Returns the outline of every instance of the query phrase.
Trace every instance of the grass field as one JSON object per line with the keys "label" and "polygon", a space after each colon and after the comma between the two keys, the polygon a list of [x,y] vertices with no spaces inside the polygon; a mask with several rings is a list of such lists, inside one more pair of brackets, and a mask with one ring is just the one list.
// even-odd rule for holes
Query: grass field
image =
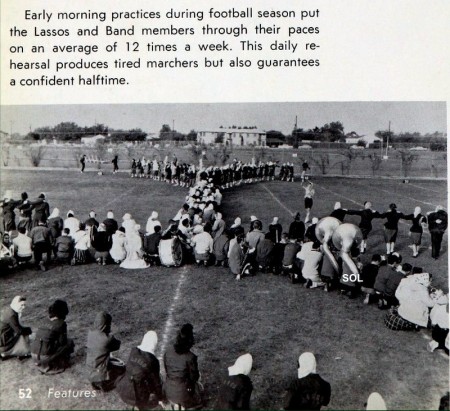
{"label": "grass field", "polygon": [[[254,366],[251,375],[254,386],[251,404],[254,409],[277,409],[281,407],[285,388],[296,375],[297,357],[304,351],[315,352],[319,372],[332,386],[332,397],[328,409],[361,409],[372,390],[382,393],[389,409],[436,409],[449,384],[448,357],[441,352],[429,353],[426,349],[430,334],[426,329],[415,333],[390,331],[383,324],[383,313],[375,307],[363,305],[362,299],[350,300],[338,294],[306,289],[290,284],[286,278],[261,273],[237,283],[227,269],[211,267],[150,268],[145,270],[123,270],[116,266],[85,265],[74,267],[53,267],[45,273],[28,270],[2,276],[1,306],[7,305],[15,294],[25,294],[28,300],[22,323],[35,329],[45,316],[48,305],[56,298],[66,299],[71,310],[67,319],[70,336],[74,338],[76,346],[73,366],[62,375],[42,377],[29,360],[23,363],[13,360],[1,362],[0,409],[124,409],[125,405],[114,392],[87,399],[57,399],[48,397],[48,390],[90,390],[84,370],[86,334],[98,310],[107,310],[113,315],[113,331],[122,342],[122,347],[116,355],[126,361],[131,348],[139,343],[148,328],[157,331],[159,338],[159,356],[172,341],[179,326],[188,321],[193,324],[197,342],[195,346],[205,390],[207,408],[214,407],[217,390],[222,376],[238,355],[249,352],[254,356]],[[44,191],[52,208],[58,206],[63,214],[70,208],[83,220],[91,209],[95,209],[100,221],[111,208],[118,219],[127,211],[143,226],[151,212],[158,209],[163,225],[180,207],[188,190],[153,181],[129,179],[126,174],[98,176],[94,173],[2,171],[1,190],[12,189],[16,198],[25,190],[33,197]],[[365,200],[371,200],[375,209],[381,211],[395,201],[400,211],[411,213],[418,204],[425,213],[439,204],[447,205],[446,182],[426,181],[403,184],[397,181],[371,180],[317,179],[313,215],[319,217],[330,214],[335,201],[341,201],[344,208],[359,208]],[[303,192],[299,183],[269,182],[225,190],[223,208],[228,223],[239,215],[247,225],[250,214],[258,216],[266,227],[275,215],[287,230],[292,212],[303,211]],[[401,223],[397,248],[405,260],[433,273],[434,284],[448,292],[447,234],[444,238],[442,257],[437,261],[431,260],[428,234],[424,234],[423,247],[418,258],[413,260],[407,233],[410,225]],[[369,242],[370,252],[384,252],[381,221],[376,220]],[[32,389],[32,399],[19,399],[20,388]],[[346,221],[357,222],[357,218],[346,217]]]}

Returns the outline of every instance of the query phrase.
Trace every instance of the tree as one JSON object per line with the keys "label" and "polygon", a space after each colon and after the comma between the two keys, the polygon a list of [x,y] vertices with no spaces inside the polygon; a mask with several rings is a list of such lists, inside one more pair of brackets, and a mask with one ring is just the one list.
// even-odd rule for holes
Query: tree
{"label": "tree", "polygon": [[110,137],[111,141],[116,142],[123,142],[140,141],[144,141],[148,134],[144,132],[139,128],[135,129],[127,130],[115,130],[110,132]]}
{"label": "tree", "polygon": [[195,130],[191,130],[186,136],[186,140],[189,141],[196,141],[197,139],[197,134],[198,134]]}

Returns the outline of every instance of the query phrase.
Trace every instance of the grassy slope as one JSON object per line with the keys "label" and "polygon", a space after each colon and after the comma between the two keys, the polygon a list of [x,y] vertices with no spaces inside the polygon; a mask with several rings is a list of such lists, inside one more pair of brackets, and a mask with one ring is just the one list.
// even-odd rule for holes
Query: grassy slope
{"label": "grassy slope", "polygon": [[[90,266],[55,268],[44,273],[27,270],[2,278],[1,305],[6,305],[14,294],[23,293],[30,297],[23,322],[36,328],[53,298],[66,298],[72,308],[68,318],[69,332],[76,342],[75,365],[62,375],[43,377],[32,367],[31,361],[21,364],[14,360],[1,363],[1,408],[54,409],[119,409],[125,407],[114,392],[95,399],[58,400],[46,398],[48,389],[89,389],[84,373],[85,343],[86,333],[98,309],[106,309],[112,313],[116,327],[114,331],[122,341],[119,357],[126,359],[132,346],[137,344],[146,330],[155,328],[161,340],[170,306],[181,274],[187,277],[181,289],[181,296],[174,312],[174,324],[169,339],[173,337],[177,326],[188,320],[194,324],[197,342],[195,349],[198,354],[209,407],[213,407],[216,391],[222,374],[238,355],[248,351],[255,357],[252,378],[255,388],[252,400],[253,408],[280,408],[283,389],[296,373],[296,360],[301,352],[309,350],[316,354],[319,373],[332,384],[333,393],[330,408],[339,409],[361,408],[370,392],[376,390],[382,393],[391,409],[419,408],[432,410],[448,384],[448,359],[437,353],[431,354],[424,350],[427,342],[421,335],[429,332],[411,333],[392,332],[383,326],[383,314],[374,307],[365,307],[361,300],[351,301],[334,293],[327,294],[319,290],[308,290],[292,285],[284,278],[261,274],[237,283],[227,270],[219,268],[197,268],[189,266],[178,269],[154,268],[148,270],[126,271],[114,266]],[[176,212],[186,191],[159,183],[131,180],[122,176],[98,176],[63,173],[35,173],[17,173],[14,177],[19,191],[26,190],[34,194],[41,190],[48,193],[51,205],[71,207],[77,213],[86,214],[93,206],[102,217],[112,207],[118,216],[130,210],[142,226],[153,208],[158,209],[163,222]],[[382,210],[390,201],[395,201],[400,209],[412,210],[415,204],[402,203],[401,194],[432,203],[445,200],[445,187],[442,195],[391,182],[371,183],[370,191],[364,183],[333,180],[319,181],[313,213],[319,216],[330,211],[337,198],[324,190],[322,186],[362,202],[370,192],[375,208]],[[262,219],[266,227],[274,215],[278,215],[284,227],[288,227],[291,218],[261,185],[230,190],[225,195],[224,213],[229,221],[239,215],[245,219],[253,213]],[[269,183],[265,185],[291,210],[303,210],[302,191],[298,184]],[[425,251],[416,261],[436,274],[438,285],[447,284],[447,253],[437,263],[429,258],[429,251]],[[405,226],[399,239],[399,248],[405,255],[410,253]],[[33,400],[18,400],[18,388],[33,388]],[[381,223],[377,222],[370,244],[377,244],[381,239]],[[429,184],[428,189],[439,191],[444,184]],[[379,189],[392,190],[396,193],[389,197]],[[2,189],[8,186],[8,180],[2,175]],[[343,207],[353,206],[343,200]],[[377,245],[374,249],[382,251],[382,247]],[[424,193],[433,194],[425,199]]]}

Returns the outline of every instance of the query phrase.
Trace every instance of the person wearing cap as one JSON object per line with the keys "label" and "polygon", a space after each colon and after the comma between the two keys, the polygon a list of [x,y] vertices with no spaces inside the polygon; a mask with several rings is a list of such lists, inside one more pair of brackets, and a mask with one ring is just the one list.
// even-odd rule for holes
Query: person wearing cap
{"label": "person wearing cap", "polygon": [[167,399],[175,409],[181,409],[180,406],[186,409],[201,407],[202,403],[201,394],[201,387],[199,383],[200,375],[197,357],[191,350],[195,342],[193,332],[193,326],[189,323],[183,325],[177,335],[175,343],[167,348],[163,358],[166,375],[166,379],[164,387]]}
{"label": "person wearing cap", "polygon": [[67,337],[67,324],[65,320],[69,312],[68,304],[62,300],[57,300],[48,307],[48,314],[49,318],[38,328],[35,338],[31,346],[31,351],[32,357],[40,372],[49,375],[61,373],[70,366],[70,356],[74,351],[74,342]]}
{"label": "person wearing cap", "polygon": [[262,228],[262,223],[256,216],[252,215],[251,217],[250,215],[250,223],[249,232],[253,231],[254,230],[254,226],[257,221],[261,226]]}
{"label": "person wearing cap", "polygon": [[107,217],[103,222],[106,228],[106,232],[111,236],[116,233],[116,232],[119,227],[117,222],[114,218],[114,214],[110,209],[107,213]]}
{"label": "person wearing cap", "polygon": [[158,339],[155,331],[148,331],[144,336],[140,345],[132,348],[126,366],[126,370],[124,375],[117,383],[116,390],[124,403],[140,410],[145,409],[154,408],[163,397],[162,390],[162,382],[160,374],[160,364],[155,355]]}
{"label": "person wearing cap", "polygon": [[110,314],[104,311],[100,311],[96,316],[93,329],[89,330],[87,338],[86,350],[86,363],[89,381],[91,382],[93,388],[99,390],[107,392],[114,389],[116,381],[125,371],[125,367],[121,366],[112,361],[111,353],[120,349],[121,343],[111,332],[111,328],[112,318]]}
{"label": "person wearing cap", "polygon": [[397,211],[397,207],[395,203],[391,203],[387,212],[380,214],[380,218],[386,218],[387,220],[384,226],[384,235],[386,246],[386,250],[388,255],[394,252],[395,244],[398,232],[398,223],[400,219],[404,219],[405,215],[402,213]]}
{"label": "person wearing cap", "polygon": [[247,353],[239,357],[232,366],[228,367],[228,375],[223,380],[219,389],[218,398],[216,409],[225,410],[250,410],[250,400],[253,389],[253,385],[249,375],[251,371],[253,362],[251,354]]}
{"label": "person wearing cap", "polygon": [[305,225],[303,221],[301,221],[301,215],[298,211],[294,217],[294,221],[291,222],[288,233],[289,238],[295,238],[297,242],[301,243],[303,241],[305,233]]}
{"label": "person wearing cap", "polygon": [[71,236],[74,241],[74,256],[71,262],[72,265],[81,264],[85,264],[92,258],[89,252],[89,248],[91,244],[91,241],[89,233],[86,229],[84,223],[79,223],[79,227],[77,231]]}
{"label": "person wearing cap", "polygon": [[94,233],[95,233],[97,228],[98,228],[100,223],[96,220],[96,214],[94,210],[92,210],[89,212],[89,216],[87,220],[86,218],[85,225],[88,226],[92,227],[95,229]]}
{"label": "person wearing cap", "polygon": [[438,205],[435,210],[435,211],[428,214],[428,226],[431,237],[432,254],[432,258],[437,259],[439,258],[442,241],[443,236],[447,228],[448,224],[448,215],[442,206]]}
{"label": "person wearing cap", "polygon": [[67,213],[67,217],[64,221],[64,228],[68,228],[70,232],[69,236],[70,235],[73,239],[75,234],[79,229],[80,225],[80,221],[76,218],[75,219],[74,212],[70,209]]}
{"label": "person wearing cap", "polygon": [[236,217],[233,223],[230,228],[230,236],[233,238],[237,237],[239,235],[243,235],[245,231],[244,227],[242,225],[242,221],[240,217]]}
{"label": "person wearing cap", "polygon": [[387,410],[387,407],[384,400],[380,394],[376,392],[374,392],[369,395],[366,405],[366,410],[372,410],[370,411],[381,410],[379,411]]}
{"label": "person wearing cap", "polygon": [[12,194],[11,190],[6,190],[4,198],[0,203],[1,208],[2,206],[3,228],[3,232],[8,232],[16,230],[15,215],[14,209],[19,206],[23,202],[20,200],[16,200],[16,201],[12,199]]}
{"label": "person wearing cap", "polygon": [[153,210],[150,216],[147,221],[146,226],[146,236],[152,235],[155,232],[154,227],[157,226],[162,226],[158,218],[159,217],[158,212],[154,211]]}
{"label": "person wearing cap", "polygon": [[376,211],[372,210],[372,203],[368,201],[364,201],[364,208],[361,210],[347,210],[346,214],[351,215],[358,215],[361,219],[359,225],[358,225],[361,231],[363,238],[361,242],[360,248],[361,254],[365,253],[367,246],[367,242],[368,236],[372,229],[372,220],[376,218],[381,218],[381,214]]}
{"label": "person wearing cap", "polygon": [[106,232],[106,228],[103,223],[99,225],[98,230],[94,235],[92,244],[95,249],[94,257],[99,265],[105,265],[109,257],[109,252],[112,246],[112,239]]}
{"label": "person wearing cap", "polygon": [[30,346],[29,337],[32,333],[31,327],[24,327],[20,322],[20,317],[21,317],[26,305],[26,298],[22,296],[15,296],[12,301],[9,307],[6,307],[1,310],[0,319],[0,355],[2,360],[11,357],[26,357],[30,355]]}
{"label": "person wearing cap", "polygon": [[284,407],[285,410],[320,410],[322,406],[328,406],[331,396],[331,385],[321,377],[316,370],[316,360],[314,354],[307,352],[301,354],[298,360],[299,365],[297,377],[290,385],[285,396]]}
{"label": "person wearing cap", "polygon": [[46,201],[46,197],[45,193],[41,193],[36,200],[28,202],[33,206],[33,223],[32,221],[33,228],[39,224],[39,221],[46,223],[48,218],[50,214],[50,208],[48,202]]}
{"label": "person wearing cap", "polygon": [[421,243],[421,240],[423,232],[423,225],[425,225],[427,221],[426,217],[421,214],[421,207],[415,207],[414,213],[404,217],[405,220],[411,220],[412,224],[410,230],[410,237],[412,242],[413,256],[415,258],[418,256]]}

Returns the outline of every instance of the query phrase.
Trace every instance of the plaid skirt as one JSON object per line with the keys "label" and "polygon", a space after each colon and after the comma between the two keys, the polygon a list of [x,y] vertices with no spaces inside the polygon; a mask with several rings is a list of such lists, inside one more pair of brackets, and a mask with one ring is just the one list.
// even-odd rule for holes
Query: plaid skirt
{"label": "plaid skirt", "polygon": [[402,318],[398,313],[396,308],[391,308],[386,315],[384,320],[386,327],[392,330],[399,331],[397,330],[410,331],[416,329],[416,325]]}
{"label": "plaid skirt", "polygon": [[89,254],[88,250],[83,250],[75,249],[74,255],[72,261],[75,264],[83,264],[87,262],[89,258]]}

